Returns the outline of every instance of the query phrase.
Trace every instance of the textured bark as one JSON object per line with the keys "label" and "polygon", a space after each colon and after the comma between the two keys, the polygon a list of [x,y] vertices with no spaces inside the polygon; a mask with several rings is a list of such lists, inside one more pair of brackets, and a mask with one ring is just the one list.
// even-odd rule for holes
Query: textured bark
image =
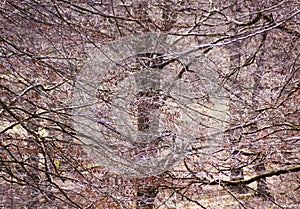
{"label": "textured bark", "polygon": [[153,186],[155,185],[147,186],[143,185],[139,185],[139,188],[137,192],[137,208],[140,209],[151,209],[155,208],[155,204],[154,203],[155,198],[158,192],[157,187]]}
{"label": "textured bark", "polygon": [[[158,94],[160,86],[159,79],[159,69],[150,69],[140,69],[142,72],[137,73],[135,80],[136,80],[136,85],[138,89],[137,101],[138,121],[138,129],[139,133],[137,143],[139,155],[148,156],[155,155],[157,148],[157,144],[159,119],[158,114],[156,114],[159,107],[157,104],[158,100]],[[154,201],[157,194],[157,185],[153,184],[147,184],[147,179],[145,179],[145,183],[139,183],[137,191],[137,209],[151,209],[155,207]]]}
{"label": "textured bark", "polygon": [[[264,57],[265,50],[264,47],[264,43],[266,38],[266,34],[263,34],[260,46],[258,50],[260,50],[259,57],[257,61],[257,68],[253,75],[254,83],[253,89],[252,100],[253,112],[257,112],[256,111],[259,107],[259,103],[260,97],[259,99],[260,92],[262,88],[261,84],[261,80],[263,73],[263,69],[265,61],[263,57]],[[266,177],[264,177],[257,180],[257,191],[258,195],[263,197],[267,199],[270,195],[269,189],[267,184],[267,180]],[[266,172],[266,170],[265,166],[263,162],[263,157],[260,158],[261,162],[256,166],[255,170],[257,174],[261,174]],[[257,124],[256,124],[251,128],[254,129],[250,131],[257,131],[258,129]],[[253,114],[253,118],[257,117]]]}
{"label": "textured bark", "polygon": [[[232,72],[237,71],[239,70],[241,59],[239,51],[241,44],[240,42],[236,42],[230,50],[231,50],[230,61],[230,69]],[[228,106],[234,115],[240,115],[243,113],[241,112],[237,112],[236,108],[235,110],[235,105],[236,101],[240,95],[236,92],[240,92],[240,86],[237,78],[233,78],[236,79],[232,88],[232,92],[234,92],[235,96],[235,97],[232,102],[233,103]],[[236,166],[232,167],[230,177],[230,179],[234,181],[239,180],[243,180],[244,178],[243,168],[238,164]],[[238,136],[239,138],[238,133],[231,132],[233,133],[229,133],[229,139],[233,146],[236,147],[240,141],[237,140]],[[242,194],[247,192],[247,188],[242,184],[238,184],[240,185],[231,186],[232,190]],[[240,154],[239,150],[233,150],[232,154],[238,158]],[[234,126],[240,122],[235,119],[236,117],[231,121],[232,126]]]}

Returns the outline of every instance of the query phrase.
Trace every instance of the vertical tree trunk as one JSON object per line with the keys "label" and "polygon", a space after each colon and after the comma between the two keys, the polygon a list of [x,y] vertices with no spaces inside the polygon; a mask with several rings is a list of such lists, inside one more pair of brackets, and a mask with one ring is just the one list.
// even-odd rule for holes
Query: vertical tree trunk
{"label": "vertical tree trunk", "polygon": [[157,187],[156,185],[144,185],[140,184],[137,193],[137,209],[154,209],[155,207],[155,202],[154,204],[155,198],[158,192]]}
{"label": "vertical tree trunk", "polygon": [[[158,104],[157,104],[159,89],[160,88],[159,69],[152,69],[141,69],[141,72],[137,73],[135,80],[138,92],[137,96],[138,126],[138,130],[137,149],[139,155],[148,157],[156,154],[157,146],[157,140],[159,132],[159,123]],[[151,209],[155,207],[154,202],[156,196],[158,192],[157,189],[158,186],[157,183],[150,181],[147,177],[143,183],[139,183],[137,193],[137,209]]]}
{"label": "vertical tree trunk", "polygon": [[[262,178],[257,181],[257,195],[264,198],[265,199],[269,199],[271,196],[266,179],[266,177]],[[264,163],[261,163],[256,166],[255,170],[257,173],[258,174],[264,173],[266,171]]]}
{"label": "vertical tree trunk", "polygon": [[[233,97],[230,102],[229,107],[230,111],[234,114],[231,120],[231,126],[235,126],[240,123],[239,122],[240,117],[242,113],[239,109],[236,108],[236,104],[238,101],[238,97],[242,96],[236,93],[240,91],[240,86],[237,78],[231,78],[233,83],[233,85],[231,91],[236,95],[232,95]],[[230,54],[230,72],[238,71],[232,75],[234,76],[237,75],[238,78],[238,76],[239,66],[240,68],[241,58],[240,52],[239,50],[241,46],[241,42],[236,41],[230,49],[231,56]],[[236,164],[231,168],[230,179],[233,180],[243,180],[244,178],[244,174],[243,169],[239,163],[239,161],[237,160]],[[229,134],[229,140],[232,144],[233,148],[234,147],[238,146],[239,140],[238,142],[239,134],[240,133],[235,133],[234,131]],[[241,184],[236,186],[231,187],[232,190],[239,193],[243,194],[248,192],[247,188],[245,187],[246,186]],[[239,150],[233,150],[231,154],[237,158],[238,160],[240,153]]]}
{"label": "vertical tree trunk", "polygon": [[[266,38],[266,34],[263,34],[262,40],[259,48],[261,51],[258,58],[257,63],[257,67],[254,73],[253,77],[254,81],[252,99],[252,104],[253,112],[259,108],[259,103],[260,97],[259,99],[260,92],[262,88],[261,83],[261,79],[263,72],[262,68],[264,67],[264,52],[265,54],[264,43]],[[266,177],[262,178],[257,181],[257,191],[258,195],[263,197],[267,199],[270,195],[266,179]],[[263,156],[258,160],[260,161],[256,167],[255,166],[255,171],[259,174],[263,173],[266,171],[265,166],[263,162]],[[256,124],[252,127],[252,131],[254,131],[258,129],[257,125]],[[253,115],[254,119],[257,115]]]}
{"label": "vertical tree trunk", "polygon": [[[142,72],[137,73],[135,80],[138,91],[137,99],[138,123],[138,133],[139,131],[137,142],[138,150],[139,154],[144,155],[150,155],[155,149],[155,147],[151,141],[153,136],[150,132],[155,131],[155,119],[151,113],[153,112],[153,102],[152,100],[155,93],[155,89],[157,88],[157,80],[155,73],[147,71],[147,69],[144,69],[150,66],[141,66],[141,69],[138,69]],[[157,193],[156,190],[156,185],[147,185],[147,179],[143,179],[146,181],[140,181],[144,183],[139,182],[137,186],[137,199],[136,203],[137,209],[150,209],[154,208],[154,201]],[[145,0],[139,2],[137,13],[141,18],[145,19],[149,18],[148,15],[148,2]]]}
{"label": "vertical tree trunk", "polygon": [[[136,76],[136,81],[137,87],[139,91],[138,96],[139,100],[141,101],[138,106],[138,130],[143,136],[141,137],[147,137],[146,142],[140,144],[141,148],[145,150],[145,154],[150,155],[155,154],[158,146],[156,139],[159,134],[159,115],[157,111],[159,107],[157,103],[158,95],[160,87],[160,68],[163,68],[163,66],[158,69],[152,69],[142,72]],[[154,200],[158,192],[158,183],[154,180],[149,180],[150,185],[144,184],[138,185],[137,198],[137,209],[151,209],[155,208]],[[170,4],[168,1],[164,1],[164,5],[162,13],[162,18],[164,21],[164,30],[169,31],[171,27],[172,19],[170,12]],[[148,17],[147,10],[148,6],[147,1],[143,0],[139,9],[141,10],[141,16]]]}
{"label": "vertical tree trunk", "polygon": [[[232,116],[230,124],[231,126],[235,126],[240,124],[240,120],[243,113],[241,107],[236,108],[239,101],[242,96],[239,92],[241,92],[241,86],[239,82],[239,73],[241,62],[241,41],[235,41],[229,49],[230,51],[230,70],[232,83],[232,87],[231,91],[233,94],[230,100],[229,108],[232,113]],[[232,166],[230,176],[230,180],[244,180],[244,172],[239,160],[241,153],[235,149],[239,144],[240,133],[235,131],[234,131],[229,134],[229,140],[234,148],[231,153],[236,158],[236,162]],[[234,191],[242,194],[249,192],[245,185],[239,184],[230,188]],[[232,14],[235,18],[239,18],[242,9],[236,5],[232,5]],[[235,29],[233,25],[233,31]]]}

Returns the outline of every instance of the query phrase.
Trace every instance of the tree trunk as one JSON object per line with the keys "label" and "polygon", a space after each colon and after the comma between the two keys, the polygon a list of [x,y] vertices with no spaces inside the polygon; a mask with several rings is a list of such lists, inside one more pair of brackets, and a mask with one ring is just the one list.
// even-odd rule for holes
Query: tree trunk
{"label": "tree trunk", "polygon": [[[159,106],[158,104],[160,83],[159,74],[159,69],[139,69],[142,71],[138,73],[137,72],[135,80],[137,88],[137,109],[138,113],[137,117],[138,125],[137,123],[138,129],[137,143],[136,143],[138,155],[148,157],[156,154],[158,145],[157,141],[159,133],[159,114],[158,110]],[[157,194],[158,193],[157,188],[158,187],[156,183],[150,181],[150,183],[146,177],[143,182],[138,184],[137,195],[137,209],[150,209],[154,208],[154,201]]]}
{"label": "tree trunk", "polygon": [[[157,139],[159,135],[159,106],[158,102],[159,96],[158,97],[160,86],[160,71],[164,66],[163,65],[155,69],[147,69],[143,72],[146,69],[142,69],[141,68],[142,72],[136,75],[136,82],[138,90],[138,98],[141,102],[140,101],[137,108],[138,110],[138,130],[141,137],[145,137],[147,138],[144,143],[139,143],[140,147],[144,150],[144,154],[148,155],[152,155],[156,154],[158,145]],[[138,185],[137,196],[137,209],[151,209],[155,208],[154,200],[158,192],[158,183],[153,179],[149,181],[151,185],[140,184]],[[170,12],[170,6],[168,1],[164,1],[164,5],[162,13],[162,18],[164,21],[164,31],[169,31],[172,24],[173,18]],[[142,16],[146,17],[148,16],[147,11],[148,8],[147,1],[141,1],[140,11]]]}
{"label": "tree trunk", "polygon": [[154,185],[146,186],[148,185],[141,185],[140,183],[137,193],[137,208],[140,209],[154,209],[155,207],[155,203],[154,205],[155,198],[158,192],[157,187]]}
{"label": "tree trunk", "polygon": [[[261,51],[258,58],[257,64],[257,68],[253,76],[254,81],[252,99],[253,112],[257,112],[256,111],[259,107],[259,97],[261,89],[262,89],[261,84],[261,78],[263,74],[263,69],[265,61],[263,57],[264,57],[265,50],[264,47],[264,43],[266,38],[266,34],[263,34],[262,40],[259,49]],[[270,197],[270,194],[265,176],[264,178],[259,179],[257,182],[257,191],[258,195],[267,199]],[[260,159],[261,162],[256,166],[255,171],[259,174],[263,173],[266,171],[265,166],[263,162],[263,155]],[[252,128],[251,132],[252,131],[254,131],[258,129],[257,124],[255,124]],[[253,118],[257,117],[253,114]]]}
{"label": "tree trunk", "polygon": [[[233,113],[233,117],[231,120],[231,126],[235,126],[240,123],[239,122],[240,117],[242,113],[240,110],[236,108],[236,104],[238,101],[240,96],[238,92],[240,91],[240,85],[238,82],[238,73],[241,61],[241,56],[239,51],[241,43],[238,41],[234,43],[232,48],[230,48],[230,72],[235,72],[233,76],[237,75],[237,77],[235,78],[229,78],[232,79],[233,85],[231,90],[234,94],[229,105],[229,110]],[[243,180],[244,176],[243,169],[239,163],[239,161],[237,161],[237,163],[231,168],[230,179],[233,180]],[[233,148],[234,147],[238,146],[239,140],[238,142],[239,134],[240,133],[235,133],[234,131],[230,133],[229,134],[229,140],[232,144]],[[248,192],[246,187],[245,186],[245,185],[240,184],[236,186],[232,186],[231,189],[236,192],[243,194]],[[239,157],[239,150],[233,150],[232,153],[233,156],[238,159]]]}

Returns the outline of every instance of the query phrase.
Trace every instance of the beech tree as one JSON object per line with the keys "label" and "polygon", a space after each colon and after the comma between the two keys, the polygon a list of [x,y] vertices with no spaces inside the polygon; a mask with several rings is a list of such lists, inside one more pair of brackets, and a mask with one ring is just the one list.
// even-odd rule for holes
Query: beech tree
{"label": "beech tree", "polygon": [[81,1],[59,0],[27,0],[21,1],[7,0],[0,3],[0,119],[0,206],[4,208],[295,208],[299,205],[299,152],[300,126],[299,122],[300,54],[300,5],[297,0],[271,1],[209,0],[205,1],[187,0],[143,0],[139,1],[123,0]]}

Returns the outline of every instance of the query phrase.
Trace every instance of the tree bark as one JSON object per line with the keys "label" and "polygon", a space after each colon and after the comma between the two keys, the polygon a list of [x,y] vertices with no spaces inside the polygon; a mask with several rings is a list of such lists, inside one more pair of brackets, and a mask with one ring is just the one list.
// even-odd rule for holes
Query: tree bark
{"label": "tree bark", "polygon": [[[257,64],[257,68],[253,76],[254,81],[252,99],[253,112],[257,112],[256,111],[259,107],[259,102],[260,98],[259,97],[261,89],[262,89],[261,80],[263,74],[264,60],[265,53],[264,44],[266,38],[266,34],[263,34],[263,35],[259,49],[261,51],[258,58]],[[266,177],[264,177],[257,180],[257,190],[258,196],[260,196],[266,199],[270,198],[270,194],[266,179]],[[265,166],[263,162],[263,156],[258,160],[262,161],[255,167],[255,172],[256,170],[257,174],[261,174],[266,172]],[[257,124],[254,124],[251,131],[254,131],[258,129]],[[253,118],[257,117],[253,114]]]}
{"label": "tree bark", "polygon": [[[236,93],[240,91],[240,86],[237,78],[232,78],[233,80],[232,93],[233,91],[236,95],[235,96],[229,105],[229,108],[231,112],[235,115],[231,120],[231,125],[234,126],[239,123],[238,119],[240,118],[241,113],[237,110],[236,109],[235,104],[237,100],[236,96],[239,97],[238,93]],[[230,71],[232,72],[237,71],[238,73],[240,65],[241,61],[241,56],[239,50],[241,43],[237,41],[230,50],[231,50],[230,61]],[[243,167],[242,169],[239,163],[238,163],[232,167],[230,177],[231,180],[243,180],[244,178]],[[236,192],[243,194],[243,193],[247,193],[247,188],[242,184],[238,184],[240,185],[231,186],[231,189]],[[240,141],[236,140],[238,138],[237,133],[231,132],[233,133],[229,133],[229,140],[232,144],[233,148],[237,146],[239,142]],[[233,150],[231,154],[237,157],[235,158],[239,158],[239,151],[237,150]]]}

